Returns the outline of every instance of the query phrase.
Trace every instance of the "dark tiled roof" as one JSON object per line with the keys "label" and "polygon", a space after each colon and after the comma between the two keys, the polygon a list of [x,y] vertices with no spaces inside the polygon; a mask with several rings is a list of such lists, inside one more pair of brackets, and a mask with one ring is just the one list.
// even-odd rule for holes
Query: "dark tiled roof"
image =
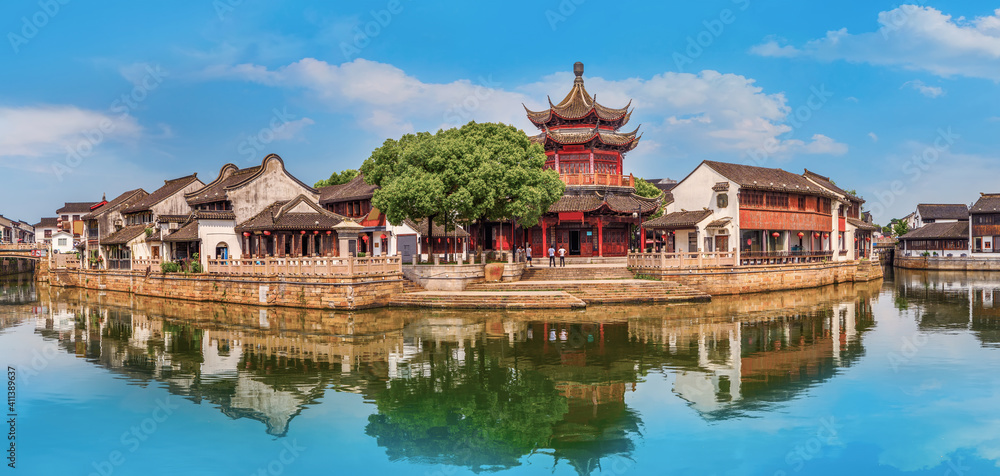
{"label": "dark tiled roof", "polygon": [[648,181],[659,189],[663,191],[669,191],[673,189],[678,183],[676,180],[668,179],[654,179]]}
{"label": "dark tiled roof", "polygon": [[46,217],[40,219],[39,223],[34,225],[35,228],[57,228],[58,217]]}
{"label": "dark tiled roof", "polygon": [[823,176],[805,169],[803,176],[814,181],[821,186],[833,192],[843,196],[852,201],[860,203],[865,202],[860,198],[851,194],[837,186],[829,177]]}
{"label": "dark tiled roof", "polygon": [[123,192],[111,201],[95,209],[81,218],[85,220],[93,219],[123,207],[128,207],[130,203],[141,199],[149,194],[141,188]]}
{"label": "dark tiled roof", "polygon": [[969,224],[965,222],[951,222],[949,223],[935,223],[927,224],[904,235],[898,238],[902,240],[946,239],[968,239],[969,233]]}
{"label": "dark tiled roof", "polygon": [[704,161],[703,163],[732,181],[737,183],[741,188],[771,191],[775,191],[832,197],[833,194],[802,176],[779,169],[710,161]]}
{"label": "dark tiled roof", "polygon": [[145,232],[146,226],[144,225],[129,225],[109,235],[101,240],[102,245],[126,244],[130,241],[141,235]]}
{"label": "dark tiled roof", "polygon": [[613,211],[621,213],[632,213],[639,207],[643,213],[648,213],[657,209],[660,203],[660,199],[669,200],[667,204],[673,201],[672,195],[666,192],[659,198],[647,198],[632,194],[618,194],[610,192],[602,195],[594,191],[576,194],[571,192],[565,194],[548,209],[548,213],[571,212],[588,212],[597,210],[604,206]]}
{"label": "dark tiled roof", "polygon": [[166,181],[164,185],[152,193],[149,194],[123,210],[122,213],[134,213],[149,210],[155,205],[163,201],[197,180],[197,174],[193,174],[188,176]]}
{"label": "dark tiled roof", "polygon": [[[465,237],[469,236],[467,232],[460,226],[456,226],[455,229],[446,231],[444,225],[434,221],[433,232],[433,236],[440,237],[450,236]],[[422,236],[427,236],[427,224],[425,220],[411,220],[407,219],[403,222]]]}
{"label": "dark tiled roof", "polygon": [[918,204],[917,211],[923,220],[932,219],[936,220],[941,219],[947,219],[964,220],[969,218],[969,209],[967,205],[961,204]]}
{"label": "dark tiled roof", "polygon": [[[345,217],[326,210],[320,207],[305,196],[301,195],[290,201],[281,201],[271,204],[255,216],[238,225],[235,230],[239,232],[248,231],[281,230],[331,230],[336,225],[344,221]],[[302,204],[306,204],[310,210],[309,212],[293,211]]]}
{"label": "dark tiled roof", "polygon": [[989,194],[983,193],[977,202],[971,207],[970,212],[975,213],[987,213],[1000,212],[1000,194]]}
{"label": "dark tiled roof", "polygon": [[235,220],[235,212],[230,210],[221,210],[217,211],[211,210],[198,210],[193,212],[193,217],[196,219],[227,220]]}
{"label": "dark tiled roof", "polygon": [[717,182],[713,187],[713,191],[725,191],[729,190],[729,186],[730,186],[729,182]]}
{"label": "dark tiled roof", "polygon": [[593,141],[606,145],[622,147],[629,151],[634,149],[639,143],[641,136],[637,136],[638,129],[625,133],[593,128],[582,130],[577,129],[569,130],[550,130],[546,128],[545,132],[531,138],[532,141],[541,144],[545,144],[549,142],[560,145],[574,145],[587,144]]}
{"label": "dark tiled roof", "polygon": [[199,241],[198,222],[196,221],[191,221],[182,227],[166,236],[162,237],[162,242],[188,242]]}
{"label": "dark tiled roof", "polygon": [[320,204],[326,205],[326,204],[352,200],[357,200],[370,199],[378,188],[377,186],[366,183],[362,174],[359,173],[357,177],[344,184],[328,186],[320,188]]}
{"label": "dark tiled roof", "polygon": [[671,213],[643,223],[643,227],[648,228],[666,228],[689,227],[693,227],[714,213],[710,210],[699,210],[697,211],[684,211]]}
{"label": "dark tiled roof", "polygon": [[[187,201],[192,206],[200,204],[228,200],[228,196],[226,190],[227,187],[238,185],[252,178],[261,168],[261,166],[255,166],[242,169],[238,169],[234,164],[226,164],[220,171],[218,178],[204,187],[194,192],[189,193],[185,195]],[[222,176],[228,173],[224,178]]]}
{"label": "dark tiled roof", "polygon": [[154,229],[153,233],[145,238],[146,243],[147,242],[158,242],[162,241],[161,231],[162,230],[158,227]]}
{"label": "dark tiled roof", "polygon": [[83,214],[91,212],[91,207],[100,202],[65,202],[64,206],[56,211],[57,214]]}
{"label": "dark tiled roof", "polygon": [[882,229],[879,226],[871,224],[857,218],[847,217],[846,222],[856,227],[857,229],[865,231],[874,231]]}
{"label": "dark tiled roof", "polygon": [[187,221],[190,215],[159,215],[156,220],[160,223],[183,223]]}
{"label": "dark tiled roof", "polygon": [[709,223],[706,227],[719,228],[723,227],[728,224],[733,220],[728,217],[724,218],[718,219]]}

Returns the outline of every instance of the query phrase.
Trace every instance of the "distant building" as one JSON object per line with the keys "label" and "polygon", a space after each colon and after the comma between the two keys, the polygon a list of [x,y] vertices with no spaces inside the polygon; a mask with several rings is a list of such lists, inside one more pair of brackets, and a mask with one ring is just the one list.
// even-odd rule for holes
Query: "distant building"
{"label": "distant building", "polygon": [[34,226],[36,237],[36,242],[43,243],[48,245],[52,244],[51,238],[58,229],[58,221],[57,217],[47,217],[42,219]]}
{"label": "distant building", "polygon": [[995,258],[1000,258],[1000,218],[1000,194],[990,193],[983,193],[979,199],[970,209],[970,220],[969,233],[971,237],[971,250],[973,256]]}
{"label": "distant building", "polygon": [[969,246],[968,223],[955,221],[928,224],[913,230],[898,238],[901,256],[923,256],[926,252],[927,256],[948,257],[967,257],[969,253]]}
{"label": "distant building", "polygon": [[122,211],[148,195],[146,191],[140,188],[122,193],[109,202],[104,196],[101,201],[91,207],[91,212],[81,217],[85,224],[86,262],[85,265],[89,266],[92,261],[94,265],[103,266],[98,263],[106,263],[109,258],[105,250],[101,249],[101,241],[125,226]]}
{"label": "distant building", "polygon": [[64,230],[59,230],[51,235],[51,244],[53,253],[73,253],[76,251],[73,245],[74,239],[70,233]]}
{"label": "distant building", "polygon": [[963,204],[919,204],[912,216],[910,229],[915,229],[931,223],[954,223],[959,221],[963,221],[967,222],[969,218],[969,210],[967,205]]}
{"label": "distant building", "polygon": [[59,228],[71,233],[75,240],[79,241],[83,234],[85,224],[81,216],[91,212],[91,208],[99,202],[66,202],[63,207],[56,211]]}

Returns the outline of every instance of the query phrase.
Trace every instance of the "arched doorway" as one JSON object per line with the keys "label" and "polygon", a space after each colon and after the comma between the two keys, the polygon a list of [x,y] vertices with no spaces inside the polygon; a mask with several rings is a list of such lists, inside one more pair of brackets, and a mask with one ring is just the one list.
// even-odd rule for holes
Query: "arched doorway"
{"label": "arched doorway", "polygon": [[215,248],[215,255],[217,259],[229,259],[229,248],[227,242],[219,242]]}

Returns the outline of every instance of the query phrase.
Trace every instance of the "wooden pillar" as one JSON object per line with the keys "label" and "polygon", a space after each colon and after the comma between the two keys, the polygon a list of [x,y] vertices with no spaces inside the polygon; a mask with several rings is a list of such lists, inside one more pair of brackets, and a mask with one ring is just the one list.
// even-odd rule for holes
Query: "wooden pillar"
{"label": "wooden pillar", "polygon": [[542,235],[542,257],[548,257],[547,251],[548,247],[547,242],[547,236],[546,223],[544,218],[540,220],[540,224]]}
{"label": "wooden pillar", "polygon": [[557,172],[561,174],[560,164],[559,153],[557,153],[559,152],[555,153],[555,168]]}
{"label": "wooden pillar", "polygon": [[597,226],[598,230],[598,256],[603,258],[603,217],[598,216]]}

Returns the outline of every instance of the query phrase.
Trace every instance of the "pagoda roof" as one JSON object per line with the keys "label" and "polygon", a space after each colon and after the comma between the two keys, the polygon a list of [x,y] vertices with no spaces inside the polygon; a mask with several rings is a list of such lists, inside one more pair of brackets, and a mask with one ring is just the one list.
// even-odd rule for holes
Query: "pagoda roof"
{"label": "pagoda roof", "polygon": [[624,133],[601,129],[596,127],[584,129],[557,129],[553,130],[546,128],[542,134],[532,137],[532,141],[545,145],[549,142],[560,145],[575,145],[588,144],[593,142],[614,147],[622,147],[626,151],[631,151],[637,146],[641,138],[638,134],[638,128],[632,132]]}
{"label": "pagoda roof", "polygon": [[543,111],[530,111],[525,105],[525,110],[529,119],[537,126],[541,127],[557,117],[564,120],[580,120],[592,115],[601,121],[612,122],[620,122],[619,127],[628,122],[631,113],[629,109],[631,102],[623,108],[612,108],[604,106],[596,102],[596,96],[591,96],[586,90],[582,76],[584,71],[583,64],[578,62],[574,66],[574,72],[576,76],[573,87],[560,103],[554,105],[548,97],[550,108]]}
{"label": "pagoda roof", "polygon": [[668,194],[663,194],[655,198],[647,198],[631,193],[622,193],[608,192],[603,194],[596,191],[586,191],[582,193],[577,193],[572,189],[567,189],[568,192],[548,208],[548,213],[571,212],[590,212],[605,208],[612,212],[623,213],[634,213],[638,207],[642,213],[649,213],[656,210],[664,198],[671,202],[673,197]]}

